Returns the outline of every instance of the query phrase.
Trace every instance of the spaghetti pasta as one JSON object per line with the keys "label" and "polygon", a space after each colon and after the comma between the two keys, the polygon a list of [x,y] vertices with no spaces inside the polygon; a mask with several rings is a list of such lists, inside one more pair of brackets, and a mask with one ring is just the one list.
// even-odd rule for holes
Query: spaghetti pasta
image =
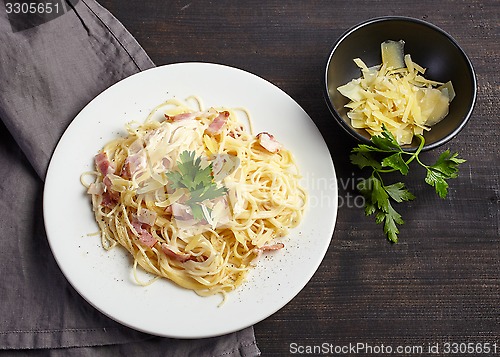
{"label": "spaghetti pasta", "polygon": [[[281,249],[283,245],[279,240],[300,223],[307,200],[307,193],[299,183],[300,175],[292,154],[269,133],[252,134],[246,131],[238,118],[237,109],[219,108],[204,109],[200,100],[195,100],[197,108],[192,108],[187,102],[171,99],[155,108],[143,123],[130,123],[126,125],[128,135],[108,142],[95,157],[96,171],[87,174],[95,175],[95,181],[85,185],[92,198],[93,211],[100,230],[102,245],[106,250],[121,245],[134,257],[134,274],[139,284],[148,284],[139,279],[135,271],[138,266],[157,277],[167,278],[183,288],[191,289],[202,296],[231,292],[242,283],[262,251]],[[164,113],[163,121],[152,119],[159,111]]]}

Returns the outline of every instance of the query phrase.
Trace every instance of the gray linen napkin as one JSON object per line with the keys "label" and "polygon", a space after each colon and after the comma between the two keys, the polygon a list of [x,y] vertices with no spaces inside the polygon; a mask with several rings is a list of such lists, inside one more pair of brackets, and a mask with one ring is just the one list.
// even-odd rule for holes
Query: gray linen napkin
{"label": "gray linen napkin", "polygon": [[40,354],[52,356],[138,355],[163,356],[259,356],[252,328],[216,338],[193,340],[180,340],[156,337],[135,331],[116,323],[93,308],[74,291],[60,271],[50,251],[43,226],[42,211],[43,181],[52,152],[66,127],[81,109],[99,93],[114,83],[134,73],[155,66],[145,52],[125,28],[106,10],[93,0],[60,2],[65,6],[65,14],[45,22],[38,19],[29,25],[7,17],[6,11],[0,11],[0,120],[0,238],[2,245],[0,252],[0,350],[13,356]]}

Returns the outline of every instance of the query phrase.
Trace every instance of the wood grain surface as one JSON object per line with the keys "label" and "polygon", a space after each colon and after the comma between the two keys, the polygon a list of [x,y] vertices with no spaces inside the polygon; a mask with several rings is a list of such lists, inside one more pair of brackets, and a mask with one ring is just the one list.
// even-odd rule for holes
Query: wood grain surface
{"label": "wood grain surface", "polygon": [[[293,354],[297,346],[365,344],[375,346],[423,346],[427,356],[429,346],[438,346],[443,354],[446,343],[496,343],[500,355],[500,297],[499,158],[499,91],[500,38],[499,31],[500,1],[228,1],[100,0],[101,4],[113,13],[132,33],[157,65],[189,61],[214,62],[236,67],[253,73],[273,83],[285,91],[301,105],[320,129],[331,152],[339,180],[350,187],[339,187],[341,199],[336,227],[329,250],[319,269],[308,285],[284,308],[255,326],[258,345],[264,356]],[[463,131],[444,147],[421,155],[424,160],[433,161],[447,147],[468,161],[462,165],[459,178],[451,181],[449,197],[443,201],[423,181],[423,173],[417,169],[405,182],[417,197],[415,201],[399,205],[398,209],[407,223],[401,228],[400,243],[392,245],[387,242],[380,227],[359,208],[347,203],[347,196],[356,194],[349,183],[361,174],[348,162],[348,153],[355,144],[333,121],[324,102],[322,91],[322,75],[332,43],[348,28],[366,19],[385,15],[402,15],[430,21],[452,35],[467,53],[475,68],[478,82],[478,99],[472,118]]]}

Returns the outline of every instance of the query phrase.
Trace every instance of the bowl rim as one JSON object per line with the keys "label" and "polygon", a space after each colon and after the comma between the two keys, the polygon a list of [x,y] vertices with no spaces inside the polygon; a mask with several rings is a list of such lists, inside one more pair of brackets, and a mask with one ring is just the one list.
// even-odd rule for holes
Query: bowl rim
{"label": "bowl rim", "polygon": [[[363,27],[377,23],[389,21],[406,21],[415,23],[426,26],[438,32],[447,38],[458,51],[464,59],[470,73],[472,81],[472,99],[468,111],[465,113],[464,118],[457,127],[442,138],[430,144],[425,143],[422,151],[430,150],[438,147],[446,143],[458,135],[461,130],[465,127],[469,120],[476,104],[477,96],[477,80],[475,71],[471,61],[465,52],[455,39],[447,32],[439,27],[431,23],[421,19],[405,16],[400,16],[390,15],[371,18],[358,23],[342,33],[335,41],[330,49],[326,63],[323,79],[323,92],[328,107],[331,114],[344,130],[354,138],[364,144],[371,144],[371,141],[350,127],[348,123],[342,118],[333,105],[330,98],[328,87],[328,71],[331,60],[338,46],[352,33]],[[415,151],[417,147],[408,147],[402,146],[403,150],[411,152]]]}

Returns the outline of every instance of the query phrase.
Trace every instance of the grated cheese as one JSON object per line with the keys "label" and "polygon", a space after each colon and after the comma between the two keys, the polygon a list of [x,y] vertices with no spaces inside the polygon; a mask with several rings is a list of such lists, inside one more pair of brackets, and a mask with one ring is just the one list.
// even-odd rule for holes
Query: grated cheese
{"label": "grated cheese", "polygon": [[[403,55],[402,47],[403,41],[386,41],[381,45],[383,62],[380,66],[368,67],[359,57],[353,60],[361,70],[363,76],[352,80],[346,84],[336,89],[351,101],[345,106],[351,110],[347,114],[354,128],[365,129],[371,136],[381,134],[383,125],[392,133],[400,145],[410,144],[414,135],[420,135],[448,115],[449,105],[455,95],[451,81],[445,84],[424,78],[425,68],[412,61],[409,54]],[[399,53],[402,58],[397,58]]]}

